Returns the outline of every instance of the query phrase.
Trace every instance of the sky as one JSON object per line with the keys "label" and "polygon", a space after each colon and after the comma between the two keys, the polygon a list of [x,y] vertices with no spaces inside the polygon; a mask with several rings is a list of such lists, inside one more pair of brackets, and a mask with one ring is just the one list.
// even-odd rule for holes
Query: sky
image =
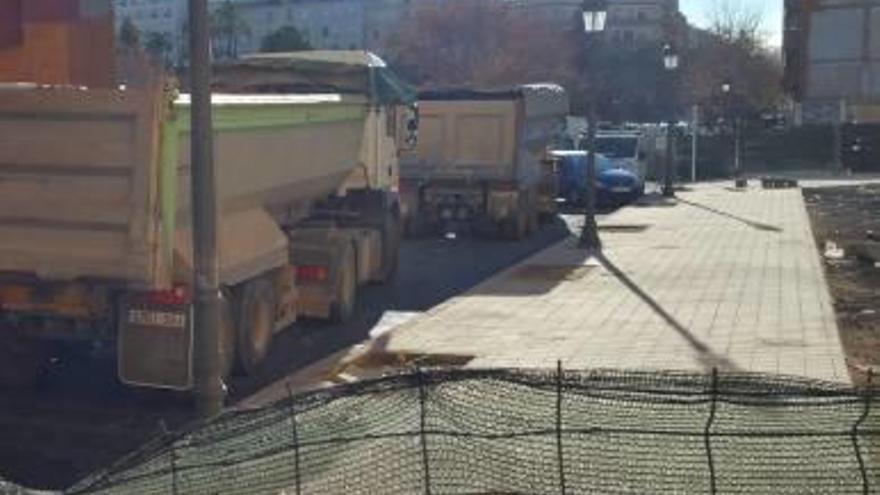
{"label": "sky", "polygon": [[719,4],[725,1],[749,11],[759,13],[764,23],[764,30],[769,42],[776,46],[781,46],[782,33],[783,0],[680,0],[680,8],[691,23],[701,27],[707,27],[711,22],[713,12]]}

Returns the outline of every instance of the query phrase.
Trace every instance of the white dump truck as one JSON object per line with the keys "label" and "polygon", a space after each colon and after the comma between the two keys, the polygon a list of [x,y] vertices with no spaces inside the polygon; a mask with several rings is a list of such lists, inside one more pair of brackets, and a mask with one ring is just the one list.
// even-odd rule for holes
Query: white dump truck
{"label": "white dump truck", "polygon": [[422,92],[419,96],[419,137],[417,147],[401,156],[401,191],[405,224],[410,231],[447,231],[468,228],[483,232],[501,233],[506,238],[521,239],[536,229],[540,214],[554,214],[556,206],[556,180],[548,151],[563,142],[569,103],[565,90],[556,84],[531,84],[503,90],[439,90]]}
{"label": "white dump truck", "polygon": [[[120,379],[126,384],[186,390],[192,386],[192,258],[190,194],[190,99],[163,88],[100,90],[17,85],[0,88],[0,377],[7,383],[26,382],[59,342],[85,342],[116,352]],[[403,115],[415,116],[412,96],[377,57],[367,52],[320,52],[259,56],[218,67],[213,98],[215,163],[218,186],[220,271],[227,316],[223,331],[226,362],[252,373],[267,353],[274,334],[303,316],[345,321],[353,313],[359,285],[387,281],[395,274],[401,228],[397,156],[403,143],[412,141],[416,126]]]}

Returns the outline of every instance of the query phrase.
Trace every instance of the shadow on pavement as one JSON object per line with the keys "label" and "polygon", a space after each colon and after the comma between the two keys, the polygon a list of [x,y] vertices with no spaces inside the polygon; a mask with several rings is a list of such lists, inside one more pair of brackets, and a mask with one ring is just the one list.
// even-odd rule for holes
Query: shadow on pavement
{"label": "shadow on pavement", "polygon": [[755,221],[713,208],[696,202],[678,198],[678,202],[721,216],[734,220],[759,230],[777,233],[782,233],[783,229],[779,227]]}
{"label": "shadow on pavement", "polygon": [[600,264],[622,283],[634,294],[646,304],[681,336],[692,347],[695,352],[697,360],[706,371],[717,369],[723,371],[743,371],[738,365],[725,356],[719,354],[696,336],[656,301],[651,295],[646,292],[602,253],[600,252],[595,255]]}
{"label": "shadow on pavement", "polygon": [[405,240],[401,250],[401,265],[397,277],[390,285],[372,285],[364,287],[359,293],[358,308],[354,319],[344,324],[332,325],[319,321],[300,320],[293,328],[280,333],[276,337],[266,363],[255,376],[238,378],[232,381],[230,393],[233,402],[251,395],[265,386],[336,352],[367,340],[371,331],[387,312],[423,312],[473,287],[492,275],[565,238],[570,233],[564,221],[557,217],[528,239],[516,242],[468,238],[450,240],[434,237]]}

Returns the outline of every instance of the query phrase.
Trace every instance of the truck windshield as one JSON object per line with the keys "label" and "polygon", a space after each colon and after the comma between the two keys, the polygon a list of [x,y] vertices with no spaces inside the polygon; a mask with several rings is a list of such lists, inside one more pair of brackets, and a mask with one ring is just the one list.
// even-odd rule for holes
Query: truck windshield
{"label": "truck windshield", "polygon": [[597,152],[609,158],[628,158],[636,156],[637,150],[638,139],[634,137],[597,137],[596,142]]}

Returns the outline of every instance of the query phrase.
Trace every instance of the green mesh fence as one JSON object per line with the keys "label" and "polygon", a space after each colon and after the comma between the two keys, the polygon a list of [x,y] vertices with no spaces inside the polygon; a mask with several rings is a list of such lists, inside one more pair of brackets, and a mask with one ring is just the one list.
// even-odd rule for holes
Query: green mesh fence
{"label": "green mesh fence", "polygon": [[110,468],[79,483],[68,493],[171,494],[401,494],[758,493],[777,494],[880,493],[880,408],[873,407],[876,395],[836,385],[793,378],[735,374],[688,374],[597,371],[437,370],[414,372],[293,397],[260,410],[228,413],[209,423],[158,440]]}

